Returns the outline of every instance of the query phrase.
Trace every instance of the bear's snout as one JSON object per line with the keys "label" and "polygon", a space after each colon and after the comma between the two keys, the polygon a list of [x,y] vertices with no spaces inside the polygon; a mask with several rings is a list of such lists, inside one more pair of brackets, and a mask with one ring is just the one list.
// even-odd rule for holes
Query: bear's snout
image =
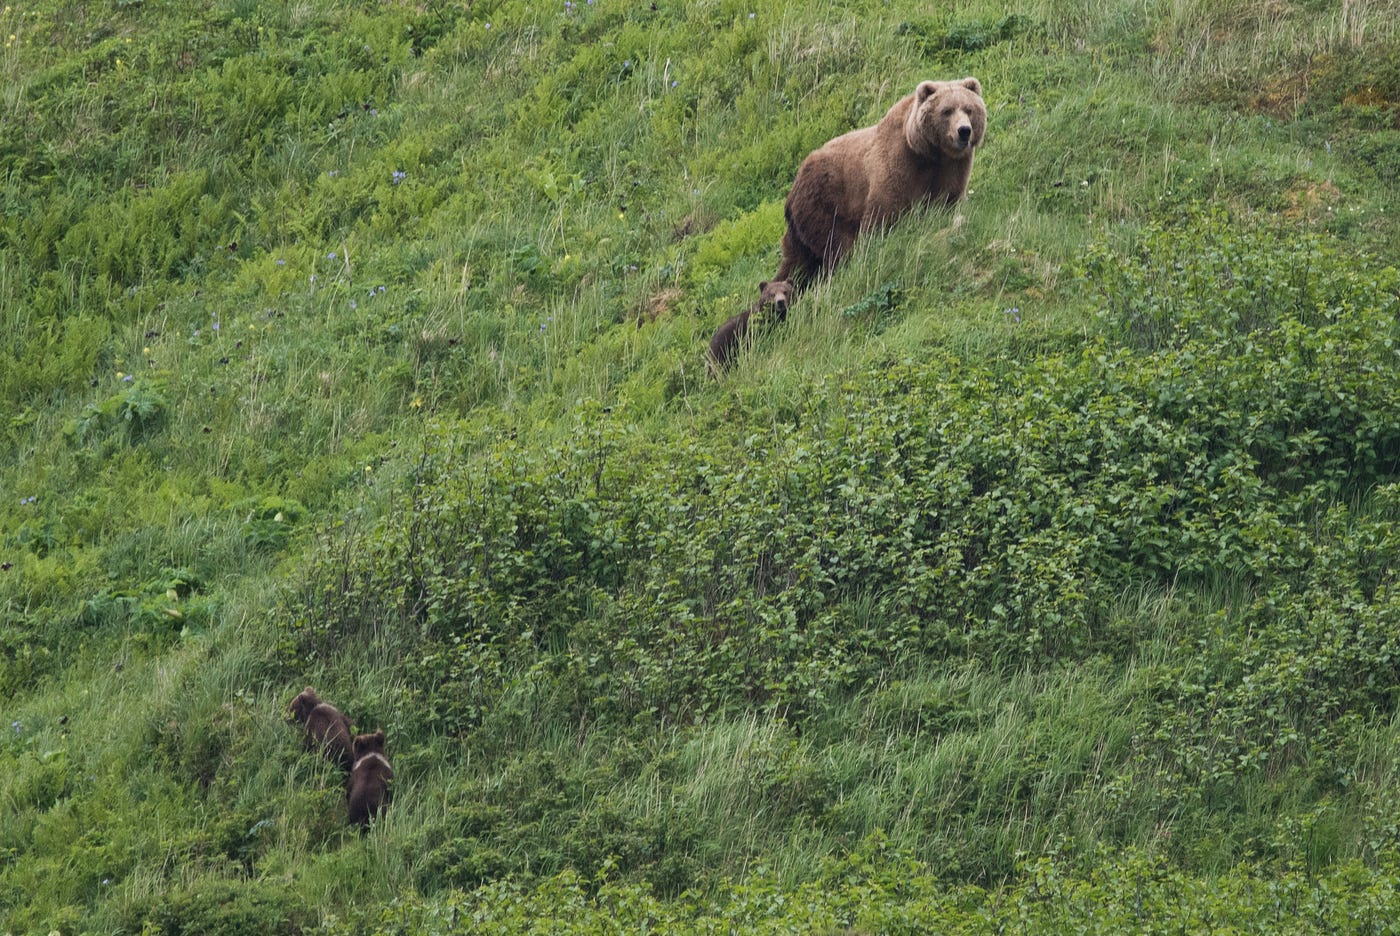
{"label": "bear's snout", "polygon": [[958,127],[957,134],[960,145],[966,146],[971,138],[972,129],[970,124],[964,124]]}

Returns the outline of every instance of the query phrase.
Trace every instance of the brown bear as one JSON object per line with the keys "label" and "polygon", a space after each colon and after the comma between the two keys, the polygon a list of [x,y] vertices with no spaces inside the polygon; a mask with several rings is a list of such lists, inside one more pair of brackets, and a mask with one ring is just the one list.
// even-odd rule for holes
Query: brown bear
{"label": "brown bear", "polygon": [[355,736],[353,744],[354,762],[349,778],[347,790],[347,800],[350,823],[364,827],[377,814],[388,799],[388,782],[395,775],[384,753],[385,734],[381,729],[374,733]]}
{"label": "brown bear", "polygon": [[[709,368],[712,375],[718,375],[728,364],[748,334],[750,325],[756,315],[764,324],[784,322],[795,291],[793,284],[788,280],[761,281],[759,285],[760,298],[746,310],[727,320],[717,331],[710,341],[709,350]],[[772,308],[772,316],[765,315],[765,310]]]}
{"label": "brown bear", "polygon": [[332,705],[321,700],[312,687],[308,686],[290,702],[290,720],[300,722],[304,725],[306,733],[304,741],[307,750],[319,750],[330,760],[349,771],[353,764],[350,723],[347,717]]}
{"label": "brown bear", "polygon": [[781,242],[782,258],[776,279],[790,279],[801,289],[823,271],[830,271],[849,253],[858,235],[890,224],[914,205],[924,203],[950,205],[965,196],[975,151],[985,134],[986,112],[978,79],[970,77],[950,82],[922,81],[913,93],[898,101],[876,125],[852,131],[832,140],[809,155],[801,165],[785,205],[786,229]]}

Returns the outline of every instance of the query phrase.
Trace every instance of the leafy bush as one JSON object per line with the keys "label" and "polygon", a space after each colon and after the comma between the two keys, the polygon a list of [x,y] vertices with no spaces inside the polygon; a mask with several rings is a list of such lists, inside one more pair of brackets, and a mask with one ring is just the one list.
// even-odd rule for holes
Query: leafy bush
{"label": "leafy bush", "polygon": [[155,577],[131,588],[103,589],[84,601],[79,610],[77,622],[80,626],[93,629],[128,626],[155,634],[172,634],[180,628],[207,623],[210,608],[208,602],[196,596],[201,584],[197,576],[188,570],[167,568]]}
{"label": "leafy bush", "polygon": [[259,549],[273,551],[286,547],[297,525],[304,517],[306,512],[304,506],[294,499],[269,496],[239,502],[232,505],[232,509],[243,516],[242,523],[244,540],[249,546]]}
{"label": "leafy bush", "polygon": [[[1252,332],[1342,325],[1344,318],[1387,336],[1384,318],[1400,304],[1400,271],[1375,264],[1353,264],[1336,246],[1317,235],[1242,225],[1220,209],[1194,210],[1178,223],[1149,225],[1125,254],[1103,242],[1088,251],[1081,270],[1102,296],[1101,319],[1127,343],[1150,349],[1197,339],[1246,341]],[[1359,307],[1370,310],[1364,326],[1351,315]]]}
{"label": "leafy bush", "polygon": [[[538,667],[568,688],[578,718],[647,717],[684,721],[756,704],[802,713],[904,659],[963,655],[1001,665],[1131,651],[1105,631],[1112,602],[1144,577],[1164,583],[1238,576],[1251,583],[1323,588],[1305,548],[1320,499],[1352,497],[1393,480],[1400,452],[1393,269],[1363,274],[1320,245],[1311,261],[1274,243],[1255,251],[1247,234],[1221,241],[1189,227],[1177,235],[1170,264],[1147,257],[1108,287],[1111,306],[1174,342],[1145,352],[1094,344],[1082,351],[995,370],[944,354],[841,381],[811,398],[794,424],[751,435],[741,426],[702,445],[681,435],[644,438],[601,413],[584,418],[568,444],[539,455],[480,439],[486,458],[460,463],[445,452],[430,452],[402,509],[349,553],[314,572],[298,618],[309,622],[302,640],[334,642],[389,615],[423,636],[416,683],[436,688],[413,704],[439,726],[458,731],[475,723],[516,673]],[[1222,301],[1206,280],[1225,264],[1237,282]],[[873,603],[857,625],[848,610],[857,599]]]}
{"label": "leafy bush", "polygon": [[1022,14],[1012,13],[995,19],[946,21],[937,19],[913,20],[901,23],[897,30],[898,35],[912,37],[923,48],[931,52],[950,50],[965,52],[975,52],[1016,37],[1029,31],[1033,24],[1030,18]]}
{"label": "leafy bush", "polygon": [[781,238],[784,226],[782,201],[771,201],[730,221],[722,222],[697,239],[694,256],[687,271],[689,280],[697,284],[728,271],[738,259],[767,253]]}
{"label": "leafy bush", "polygon": [[148,910],[130,920],[130,928],[163,936],[280,936],[300,933],[311,928],[316,922],[317,912],[304,903],[288,883],[279,881],[214,879],[170,893]]}
{"label": "leafy bush", "polygon": [[646,886],[619,881],[606,871],[592,879],[569,871],[532,886],[503,881],[433,902],[409,897],[378,918],[347,920],[328,927],[331,933],[448,933],[459,919],[470,916],[473,931],[487,934],[566,933],[588,936],[629,932],[799,934],[996,932],[1008,929],[1031,933],[1193,932],[1218,928],[1285,933],[1384,931],[1397,903],[1394,890],[1357,865],[1345,865],[1317,877],[1297,870],[1269,878],[1244,865],[1208,879],[1181,874],[1161,858],[1135,851],[1106,857],[1101,868],[1085,875],[1051,858],[1026,863],[1018,884],[998,889],[949,885],[928,865],[887,847],[874,836],[843,859],[825,864],[815,879],[793,888],[767,872],[728,883],[721,898],[711,903],[662,900]]}
{"label": "leafy bush", "polygon": [[[0,158],[0,696],[0,931],[696,931],[913,932],[995,929],[1382,929],[1392,917],[1400,806],[1395,765],[1395,273],[1354,248],[1394,255],[1396,47],[1384,4],[1084,4],[1070,11],[932,11],[910,0],[829,3],[291,4],[37,0],[0,13],[5,120]],[[917,80],[970,73],[987,81],[993,133],[959,232],[926,238],[917,218],[815,291],[792,327],[722,385],[695,379],[707,323],[777,247],[783,193],[812,147],[876,118]],[[345,829],[343,785],[279,720],[288,690],[310,682],[390,729],[401,797],[366,837]],[[1105,314],[1085,327],[1086,290],[1060,267],[1100,230],[1116,232],[1085,264]],[[1140,227],[1192,198],[1231,205],[1232,217],[1195,213]],[[865,836],[880,827],[923,861],[913,862]]]}
{"label": "leafy bush", "polygon": [[159,379],[130,379],[129,386],[99,403],[88,403],[78,416],[64,427],[65,434],[79,444],[105,438],[114,431],[127,442],[136,442],[160,426],[167,406],[165,382]]}
{"label": "leafy bush", "polygon": [[905,302],[905,291],[898,283],[885,283],[869,294],[843,309],[841,313],[844,317],[867,320],[876,331],[884,330]]}

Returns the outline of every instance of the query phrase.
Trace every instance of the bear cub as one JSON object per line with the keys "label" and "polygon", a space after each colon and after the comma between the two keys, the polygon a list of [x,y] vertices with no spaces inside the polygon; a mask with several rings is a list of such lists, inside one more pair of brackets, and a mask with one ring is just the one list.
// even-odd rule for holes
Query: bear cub
{"label": "bear cub", "polygon": [[894,104],[877,124],[845,133],[812,152],[801,165],[784,206],[786,227],[781,243],[782,259],[776,278],[793,280],[800,290],[821,273],[831,271],[850,251],[859,235],[885,227],[918,204],[950,205],[965,197],[975,152],[985,135],[987,113],[979,80],[969,77],[954,81],[922,81],[913,92]]}
{"label": "bear cub", "polygon": [[332,705],[321,700],[312,687],[308,686],[290,702],[290,720],[303,723],[306,733],[304,741],[307,750],[319,750],[328,759],[349,771],[353,765],[350,723],[347,717]]}
{"label": "bear cub", "polygon": [[350,823],[364,827],[377,814],[388,799],[388,784],[395,774],[384,753],[385,734],[380,730],[374,733],[355,736],[353,744],[354,762],[350,775],[347,792],[347,798]]}
{"label": "bear cub", "polygon": [[[759,285],[760,296],[758,300],[746,310],[726,321],[716,332],[709,343],[709,367],[712,374],[716,375],[726,367],[747,335],[754,316],[759,316],[764,325],[771,321],[777,323],[785,321],[789,306],[795,295],[793,284],[786,280],[763,281]],[[770,317],[764,314],[765,309],[771,309],[774,314]]]}

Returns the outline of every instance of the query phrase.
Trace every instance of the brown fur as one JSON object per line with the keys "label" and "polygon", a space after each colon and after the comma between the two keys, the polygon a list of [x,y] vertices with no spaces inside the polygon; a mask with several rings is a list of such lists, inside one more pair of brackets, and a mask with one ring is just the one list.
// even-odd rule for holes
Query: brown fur
{"label": "brown fur", "polygon": [[771,308],[775,314],[764,320],[779,323],[784,322],[795,291],[792,283],[786,280],[763,281],[759,284],[760,298],[747,309],[723,323],[712,338],[709,347],[709,365],[711,373],[716,375],[725,368],[748,335],[750,323],[755,315],[761,315],[764,309]]}
{"label": "brown fur", "polygon": [[366,826],[388,800],[388,784],[395,774],[384,754],[385,735],[381,729],[374,733],[355,736],[353,744],[354,764],[350,774],[347,790],[349,820],[351,824]]}
{"label": "brown fur", "polygon": [[965,196],[975,153],[985,134],[986,110],[978,80],[970,77],[950,82],[923,81],[913,93],[898,101],[876,125],[852,131],[834,139],[809,155],[802,163],[785,204],[786,230],[781,241],[782,259],[776,279],[792,279],[800,289],[823,271],[829,272],[849,253],[858,235],[887,226],[912,207],[922,203],[950,205]]}
{"label": "brown fur", "polygon": [[319,750],[329,759],[349,771],[353,763],[350,724],[348,718],[332,705],[321,700],[312,687],[307,686],[290,704],[291,720],[303,723],[306,731],[304,742],[307,750]]}

